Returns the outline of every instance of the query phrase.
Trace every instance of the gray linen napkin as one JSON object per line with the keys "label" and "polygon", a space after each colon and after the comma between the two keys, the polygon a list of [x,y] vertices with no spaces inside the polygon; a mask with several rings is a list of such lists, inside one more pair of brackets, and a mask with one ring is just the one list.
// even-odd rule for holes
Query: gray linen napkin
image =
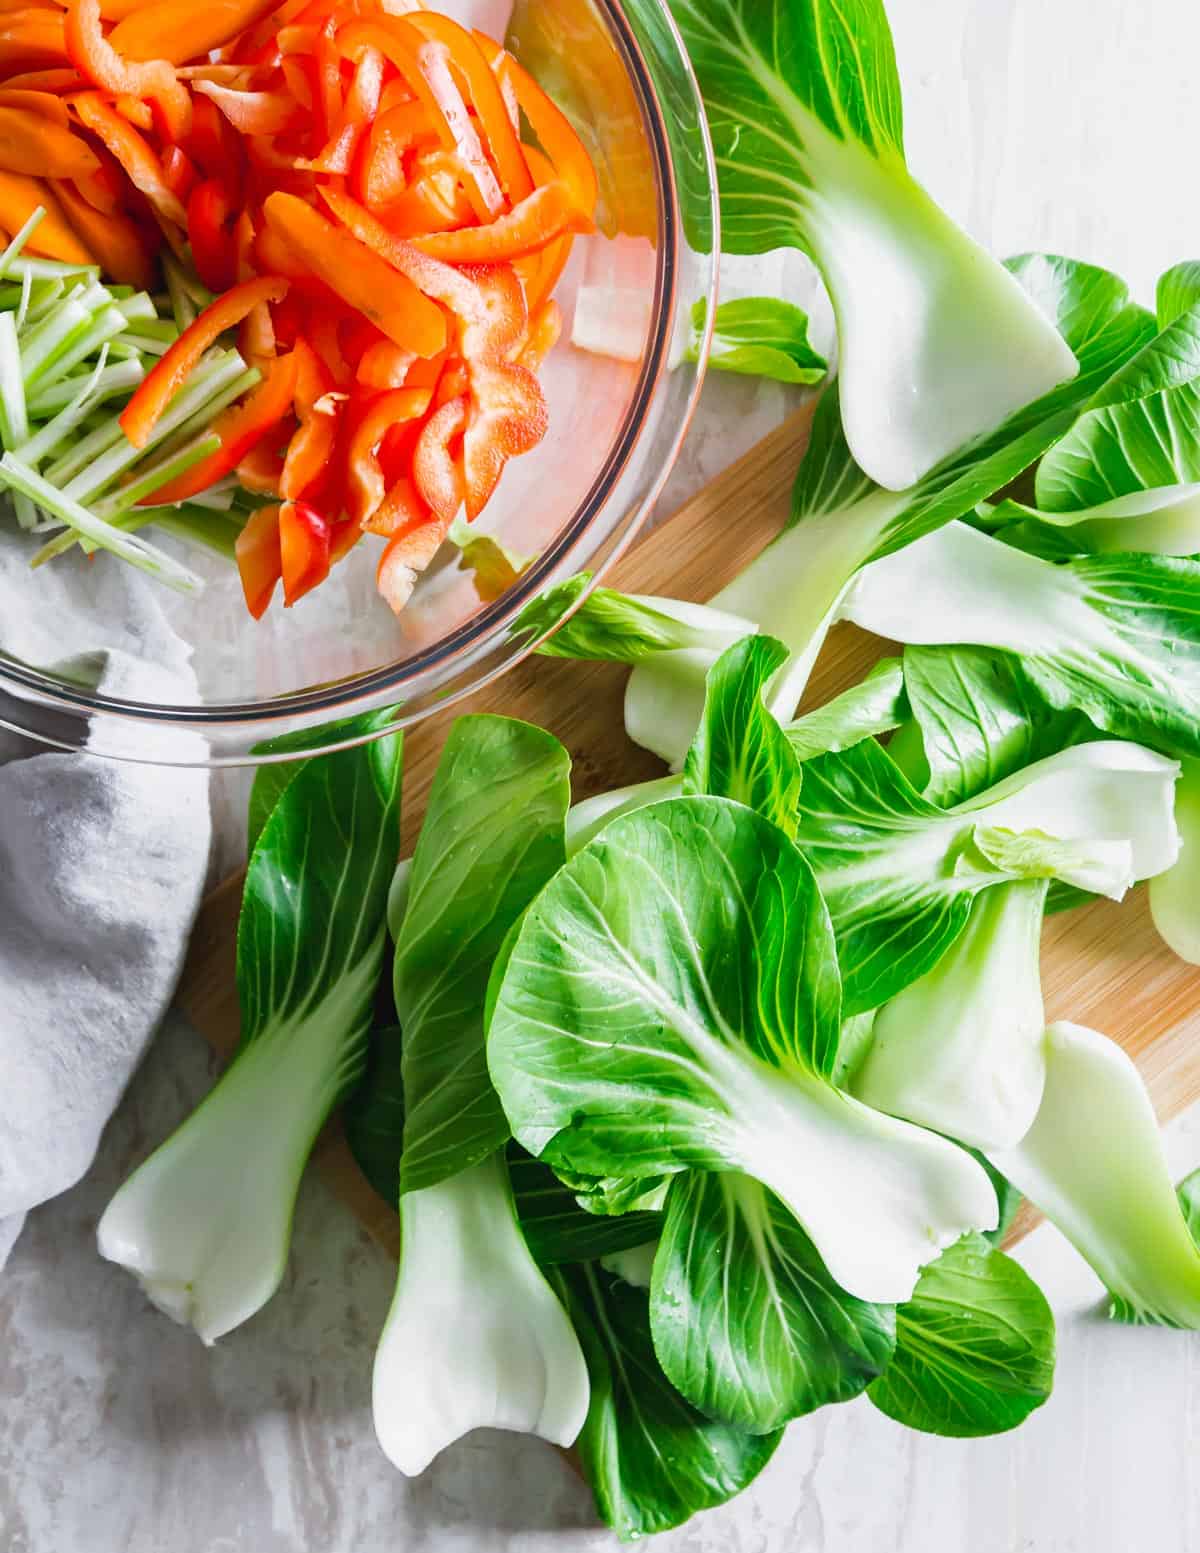
{"label": "gray linen napkin", "polygon": [[[102,1131],[172,996],[205,878],[211,836],[207,770],[121,763],[85,754],[58,753],[0,729],[0,1269],[20,1230],[26,1211],[74,1184],[90,1166]],[[106,693],[123,698],[187,702],[196,695],[188,650],[171,629],[158,602],[156,584],[109,558],[59,560],[31,577],[26,569],[33,542],[6,527],[0,538],[0,648],[30,663],[83,665]],[[203,745],[193,734],[167,733],[181,758],[203,758]]]}

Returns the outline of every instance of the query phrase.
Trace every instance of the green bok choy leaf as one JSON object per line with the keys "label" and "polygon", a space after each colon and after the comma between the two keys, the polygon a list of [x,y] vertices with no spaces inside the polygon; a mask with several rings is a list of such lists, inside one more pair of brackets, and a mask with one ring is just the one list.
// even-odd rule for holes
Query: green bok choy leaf
{"label": "green bok choy leaf", "polygon": [[305,1164],[324,1121],[360,1076],[385,943],[384,910],[399,843],[401,737],[394,733],[351,750],[308,760],[288,785],[264,825],[249,862],[238,932],[238,986],[243,1036],[234,1061],[202,1104],[114,1195],[96,1232],[101,1254],[134,1272],[152,1301],[210,1343],[252,1316],[275,1293],[284,1271],[295,1199]]}

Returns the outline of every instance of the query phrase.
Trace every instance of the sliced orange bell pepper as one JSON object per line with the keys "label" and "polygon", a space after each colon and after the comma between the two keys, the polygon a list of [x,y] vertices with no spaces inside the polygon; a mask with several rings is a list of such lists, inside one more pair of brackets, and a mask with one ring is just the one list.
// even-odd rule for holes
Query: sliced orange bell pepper
{"label": "sliced orange bell pepper", "polygon": [[114,99],[113,105],[117,112],[137,128],[147,132],[152,131],[155,123],[153,111],[149,102],[128,94],[118,94]]}
{"label": "sliced orange bell pepper", "polygon": [[346,486],[347,508],[351,519],[362,526],[382,501],[386,493],[386,479],[377,451],[386,434],[398,423],[420,419],[429,407],[431,396],[430,389],[402,388],[384,393],[371,402],[355,427],[348,444],[346,463]]}
{"label": "sliced orange bell pepper", "polygon": [[544,437],[548,422],[545,398],[534,374],[518,364],[472,362],[469,366],[471,405],[463,438],[462,463],[467,521],[477,518],[492,495],[509,458],[532,450]]}
{"label": "sliced orange bell pepper", "polygon": [[37,179],[13,172],[0,171],[0,229],[14,235],[40,205],[47,212],[26,243],[27,252],[71,264],[93,264],[96,258],[69,224],[60,203],[49,187]]}
{"label": "sliced orange bell pepper", "polygon": [[411,146],[436,139],[425,105],[418,101],[411,101],[379,112],[372,120],[351,169],[351,183],[357,198],[370,207],[381,207],[402,194],[407,186],[403,155]]}
{"label": "sliced orange bell pepper", "polygon": [[462,320],[481,320],[484,315],[484,299],[470,277],[422,253],[412,244],[390,232],[380,220],[340,190],[323,185],[317,192],[338,220],[358,242],[384,261],[389,284],[394,284],[397,272],[422,293],[451,310]]}
{"label": "sliced orange bell pepper", "polygon": [[366,347],[358,362],[355,375],[356,381],[364,387],[374,390],[387,390],[404,386],[410,368],[417,359],[413,353],[398,346],[389,340],[380,340]]}
{"label": "sliced orange bell pepper", "polygon": [[419,151],[413,159],[409,186],[399,193],[380,212],[391,228],[403,235],[448,231],[474,224],[475,216],[459,173],[458,160],[455,154],[438,149]]}
{"label": "sliced orange bell pepper", "polygon": [[516,351],[514,359],[521,365],[536,374],[561,335],[563,320],[561,309],[556,301],[547,298],[530,317],[525,338]]}
{"label": "sliced orange bell pepper", "polygon": [[338,431],[337,404],[331,401],[332,380],[324,365],[306,341],[301,337],[296,340],[293,352],[296,363],[294,407],[299,425],[289,441],[279,482],[280,494],[289,499],[295,499],[310,491],[321,478],[332,455]]}
{"label": "sliced orange bell pepper", "polygon": [[53,187],[68,222],[80,241],[100,265],[106,278],[142,290],[154,291],[157,283],[155,245],[133,221],[118,211],[101,212],[81,196],[72,183],[58,182]]}
{"label": "sliced orange bell pepper", "polygon": [[448,401],[428,419],[420,435],[413,455],[412,478],[418,494],[436,516],[449,524],[463,503],[464,479],[461,461],[451,453],[451,443],[462,434],[467,422],[468,403],[464,397]]}
{"label": "sliced orange bell pepper", "polygon": [[64,38],[68,57],[79,72],[94,85],[111,93],[151,100],[160,113],[164,135],[175,142],[187,135],[191,121],[191,98],[186,88],[179,82],[172,64],[164,59],[141,61],[126,59],[103,34],[99,0],[70,0],[66,15]]}
{"label": "sliced orange bell pepper", "polygon": [[568,119],[538,84],[509,53],[477,30],[474,36],[497,74],[511,82],[519,104],[556,172],[566,185],[579,211],[590,220],[594,218],[598,194],[598,182],[592,161]]}
{"label": "sliced orange bell pepper", "polygon": [[426,254],[452,264],[479,264],[511,259],[539,251],[582,219],[561,183],[555,182],[539,187],[510,212],[500,216],[490,225],[415,237],[412,244]]}
{"label": "sliced orange bell pepper", "polygon": [[273,361],[263,381],[243,400],[227,409],[212,426],[222,445],[211,454],[142,500],[141,506],[163,505],[183,501],[205,490],[233,471],[254,447],[278,427],[291,414],[297,374],[295,358],[290,354]]}
{"label": "sliced orange bell pepper", "polygon": [[255,619],[260,619],[266,610],[282,573],[280,530],[280,505],[260,507],[247,521],[235,543],[235,555],[247,609]]}
{"label": "sliced orange bell pepper", "polygon": [[285,279],[270,277],[248,281],[234,287],[209,305],[173,343],[140,385],[119,417],[121,427],[134,447],[144,447],[160,415],[205,352],[224,332],[237,326],[252,308],[261,302],[278,300],[286,294],[288,283]]}
{"label": "sliced orange bell pepper", "polygon": [[146,139],[97,93],[89,92],[73,98],[73,107],[84,125],[95,133],[122,168],[136,189],[146,196],[155,210],[169,221],[181,227],[186,224],[186,212],[182,203],[168,186],[160,160]]}
{"label": "sliced orange bell pepper", "polygon": [[332,306],[318,308],[307,322],[307,339],[328,373],[331,386],[340,390],[348,388],[352,377],[352,371],[342,346],[341,333],[342,311],[335,302]]}
{"label": "sliced orange bell pepper", "polygon": [[445,348],[446,326],[442,311],[407,278],[398,275],[373,252],[343,227],[334,226],[296,196],[278,192],[269,195],[263,208],[268,226],[275,230],[313,274],[396,343],[422,356],[431,356]]}
{"label": "sliced orange bell pepper", "polygon": [[50,68],[42,70],[35,70],[8,76],[5,85],[8,90],[25,90],[41,93],[58,94],[83,89],[87,84],[75,70],[67,68]]}
{"label": "sliced orange bell pepper", "polygon": [[279,509],[279,530],[285,607],[290,607],[328,576],[331,563],[331,524],[325,516],[309,504],[287,499]]}
{"label": "sliced orange bell pepper", "polygon": [[532,314],[547,300],[556,287],[570,257],[574,240],[572,235],[568,233],[550,243],[540,253],[512,261],[522,283],[528,310]]}
{"label": "sliced orange bell pepper", "polygon": [[0,168],[33,176],[59,178],[87,177],[99,167],[98,159],[85,142],[62,124],[53,122],[48,116],[0,101]]}
{"label": "sliced orange bell pepper", "polygon": [[[277,349],[276,334],[270,304],[264,301],[252,308],[241,325],[239,336],[239,347],[243,356],[250,364],[264,368],[274,359]],[[248,210],[241,210],[234,227],[235,274],[238,282],[254,278],[255,229],[253,221]]]}
{"label": "sliced orange bell pepper", "polygon": [[312,170],[346,175],[350,172],[359,143],[368,132],[376,117],[383,83],[384,60],[377,50],[364,49],[358,59],[350,89],[343,104],[336,128],[315,159],[309,165]]}
{"label": "sliced orange bell pepper", "polygon": [[362,48],[375,48],[398,69],[418,97],[427,105],[444,148],[457,152],[462,161],[472,204],[480,221],[492,220],[504,207],[504,196],[498,180],[485,155],[470,114],[450,70],[446,44],[424,38],[405,17],[388,17],[386,21],[354,21],[339,31],[339,45],[348,58],[355,58]]}
{"label": "sliced orange bell pepper", "polygon": [[39,71],[66,64],[68,59],[65,35],[65,18],[57,11],[29,9],[9,14],[0,19],[0,73],[11,76],[19,72]]}
{"label": "sliced orange bell pepper", "polygon": [[480,298],[482,310],[479,315],[465,322],[462,331],[462,352],[467,361],[492,361],[507,357],[511,350],[523,337],[528,321],[528,312],[520,282],[511,264],[499,263],[458,272],[471,279]]}
{"label": "sliced orange bell pepper", "polygon": [[71,120],[67,107],[60,97],[47,90],[19,89],[3,86],[0,90],[0,106],[7,108],[17,108],[30,113],[40,114],[63,127],[69,127]]}
{"label": "sliced orange bell pepper", "polygon": [[164,59],[177,66],[193,59],[199,59],[236,38],[275,8],[272,0],[158,0],[131,7],[124,19],[118,22],[109,36],[112,47],[131,61]]}
{"label": "sliced orange bell pepper", "polygon": [[496,76],[473,35],[449,17],[433,11],[414,11],[409,20],[411,25],[428,38],[442,42],[448,49],[451,69],[464,79],[471,102],[480,122],[502,186],[510,202],[515,205],[533,191],[533,182]]}
{"label": "sliced orange bell pepper", "polygon": [[303,123],[303,115],[294,99],[288,94],[280,90],[262,91],[237,90],[209,81],[196,81],[195,91],[209,98],[233,127],[242,135],[269,136],[297,127]]}

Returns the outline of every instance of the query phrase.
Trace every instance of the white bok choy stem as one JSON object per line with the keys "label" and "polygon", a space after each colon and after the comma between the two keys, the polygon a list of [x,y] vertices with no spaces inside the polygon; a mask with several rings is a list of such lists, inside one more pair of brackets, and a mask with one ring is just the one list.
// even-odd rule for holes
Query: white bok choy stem
{"label": "white bok choy stem", "polygon": [[384,952],[386,895],[399,843],[400,735],[390,735],[349,750],[309,760],[283,790],[259,837],[249,862],[238,935],[238,984],[243,1031],[239,1052],[207,1099],[118,1190],[97,1227],[100,1253],[135,1273],[152,1302],[210,1343],[252,1316],[272,1296],[284,1273],[296,1193],[307,1158],[325,1120],[360,1074]]}
{"label": "white bok choy stem", "polygon": [[1066,1236],[1095,1271],[1113,1297],[1113,1314],[1125,1319],[1192,1328],[1200,1327],[1200,1258],[1170,1179],[1159,1127],[1147,1091],[1131,1059],[1116,1043],[1092,1030],[1066,1022],[1050,1025],[1045,1036],[1046,1085],[1033,1127],[1015,1148],[990,1152],[991,1161]]}
{"label": "white bok choy stem", "polygon": [[531,1433],[563,1447],[575,1441],[589,1409],[589,1381],[582,1351],[566,1311],[533,1260],[518,1225],[502,1155],[494,1155],[467,1170],[401,1197],[401,1259],[396,1291],[376,1354],[373,1385],[375,1427],[382,1449],[401,1471],[411,1476],[422,1472],[442,1449],[476,1427],[491,1427]]}

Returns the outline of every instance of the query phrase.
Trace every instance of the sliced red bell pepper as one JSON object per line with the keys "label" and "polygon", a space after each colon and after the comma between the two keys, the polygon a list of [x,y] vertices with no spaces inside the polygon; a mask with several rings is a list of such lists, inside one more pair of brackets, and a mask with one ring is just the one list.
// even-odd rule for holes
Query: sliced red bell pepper
{"label": "sliced red bell pepper", "polygon": [[397,424],[418,419],[424,415],[430,404],[431,394],[429,389],[398,388],[380,395],[369,404],[357,423],[348,443],[346,463],[346,493],[349,516],[361,526],[383,501],[387,488],[386,479],[377,451],[386,434]]}
{"label": "sliced red bell pepper", "polygon": [[[275,357],[277,349],[275,326],[270,304],[264,301],[250,310],[240,327],[239,336],[239,350],[250,364],[263,368]],[[242,209],[234,226],[235,275],[238,282],[253,278],[255,274],[255,228],[249,211]]]}
{"label": "sliced red bell pepper", "polygon": [[85,126],[94,132],[120,165],[135,187],[149,200],[155,211],[178,226],[186,225],[186,212],[182,203],[168,186],[160,160],[144,137],[97,93],[89,92],[72,98],[74,109]]}
{"label": "sliced red bell pepper", "polygon": [[167,60],[177,67],[189,60],[202,58],[238,37],[275,8],[273,0],[152,0],[149,4],[140,3],[118,22],[109,36],[111,46],[128,59],[135,61]]}
{"label": "sliced red bell pepper", "polygon": [[[54,122],[45,114],[13,105],[6,94],[0,94],[0,168],[33,176],[57,178],[86,178],[97,170],[99,161],[84,140],[63,123]],[[47,101],[58,103],[58,98],[47,97]]]}
{"label": "sliced red bell pepper", "polygon": [[397,274],[352,233],[329,222],[298,197],[278,192],[269,196],[263,208],[267,221],[313,274],[394,342],[423,356],[432,356],[445,347],[446,335],[445,318],[438,306],[405,277]]}
{"label": "sliced red bell pepper", "polygon": [[467,520],[472,521],[478,517],[493,493],[508,460],[537,446],[544,436],[548,422],[545,399],[536,377],[524,367],[516,364],[469,362],[471,404],[463,437],[463,472]]}
{"label": "sliced red bell pepper", "polygon": [[238,480],[244,489],[260,494],[278,497],[284,462],[282,452],[265,439],[249,451],[237,465]]}
{"label": "sliced red bell pepper", "polygon": [[180,83],[170,62],[164,59],[140,61],[125,58],[102,33],[100,0],[69,0],[65,23],[64,42],[70,62],[92,84],[110,93],[151,100],[157,110],[164,136],[174,142],[187,136],[191,121],[191,98],[186,88]]}
{"label": "sliced red bell pepper", "polygon": [[155,255],[156,246],[134,221],[118,211],[102,212],[81,196],[73,184],[59,181],[54,186],[58,200],[71,227],[81,242],[100,265],[106,278],[143,290],[154,291],[157,280]]}
{"label": "sliced red bell pepper", "polygon": [[192,129],[187,142],[187,150],[206,176],[220,179],[235,196],[240,192],[243,173],[243,151],[239,136],[211,99],[202,95],[194,96]]}
{"label": "sliced red bell pepper", "polygon": [[437,382],[434,397],[434,406],[439,408],[450,400],[466,396],[469,391],[469,380],[465,361],[458,357],[449,357]]}
{"label": "sliced red bell pepper", "polygon": [[186,217],[187,227],[195,269],[206,287],[215,292],[224,292],[235,283],[236,276],[236,256],[233,239],[233,226],[237,216],[237,203],[224,183],[217,179],[207,179],[196,185],[188,201]]}
{"label": "sliced red bell pepper", "polygon": [[510,212],[500,216],[489,226],[480,226],[416,237],[412,243],[424,253],[451,264],[483,264],[512,259],[540,251],[566,231],[579,231],[583,220],[568,197],[562,184],[555,182],[539,187]]}
{"label": "sliced red bell pepper", "polygon": [[377,50],[364,49],[358,58],[353,78],[334,131],[317,156],[309,165],[311,170],[333,174],[349,174],[360,142],[368,132],[376,118],[383,82],[384,60]]}
{"label": "sliced red bell pepper", "polygon": [[331,563],[331,524],[323,514],[308,503],[287,499],[279,509],[279,531],[285,607],[290,607],[327,577]]}
{"label": "sliced red bell pepper", "polygon": [[409,475],[400,475],[390,486],[383,501],[363,525],[364,531],[389,539],[417,528],[430,521],[432,513],[419,496]]}
{"label": "sliced red bell pepper", "polygon": [[145,498],[139,505],[150,506],[181,502],[205,490],[235,470],[250,451],[288,418],[292,411],[297,373],[295,357],[291,354],[274,360],[262,382],[244,399],[219,416],[212,428],[222,445],[210,455]]}
{"label": "sliced red bell pepper", "polygon": [[294,407],[299,425],[289,441],[279,482],[280,494],[294,500],[312,491],[323,476],[333,452],[338,432],[338,404],[331,397],[332,381],[322,362],[301,336],[295,343],[296,376]]}
{"label": "sliced red bell pepper", "polygon": [[439,41],[425,39],[405,17],[388,17],[386,21],[360,21],[351,23],[339,32],[339,43],[347,57],[354,58],[363,47],[377,48],[396,68],[429,109],[443,145],[461,156],[470,198],[480,221],[491,221],[505,206],[504,196],[498,180],[483,151],[475,125],[450,70],[447,46]]}
{"label": "sliced red bell pepper", "polygon": [[473,35],[451,18],[434,11],[414,11],[408,21],[423,35],[446,44],[452,69],[464,79],[472,105],[483,129],[491,156],[508,199],[514,206],[533,191],[533,182],[496,76]]}
{"label": "sliced red bell pepper", "polygon": [[164,174],[167,185],[180,200],[186,202],[197,182],[198,175],[196,167],[180,146],[173,144],[165,149],[162,159]]}
{"label": "sliced red bell pepper", "polygon": [[255,619],[260,619],[265,612],[282,573],[282,561],[280,531],[280,505],[260,507],[247,521],[235,543],[235,555],[247,609]]}
{"label": "sliced red bell pepper", "polygon": [[269,277],[248,281],[234,287],[209,305],[175,341],[139,386],[119,417],[121,427],[134,447],[144,447],[159,417],[204,353],[225,331],[236,327],[256,304],[281,299],[288,289],[288,282],[283,278]]}
{"label": "sliced red bell pepper", "polygon": [[464,477],[461,462],[451,452],[451,443],[462,434],[467,422],[468,402],[464,397],[446,403],[431,416],[424,426],[414,451],[412,476],[417,492],[435,515],[450,523],[462,504],[464,492]]}
{"label": "sliced red bell pepper", "polygon": [[598,183],[592,160],[568,119],[538,84],[509,53],[477,30],[473,35],[497,74],[511,82],[520,106],[557,174],[567,186],[579,212],[590,220],[594,218],[598,194]]}
{"label": "sliced red bell pepper", "polygon": [[522,337],[528,323],[528,313],[521,284],[512,266],[506,262],[458,271],[473,283],[482,303],[482,314],[464,322],[462,333],[462,352],[468,361],[490,361],[505,357]]}
{"label": "sliced red bell pepper", "polygon": [[377,587],[381,596],[396,614],[400,614],[409,601],[419,575],[427,568],[445,540],[452,518],[435,517],[415,528],[400,531],[390,540],[381,557],[377,569]]}

